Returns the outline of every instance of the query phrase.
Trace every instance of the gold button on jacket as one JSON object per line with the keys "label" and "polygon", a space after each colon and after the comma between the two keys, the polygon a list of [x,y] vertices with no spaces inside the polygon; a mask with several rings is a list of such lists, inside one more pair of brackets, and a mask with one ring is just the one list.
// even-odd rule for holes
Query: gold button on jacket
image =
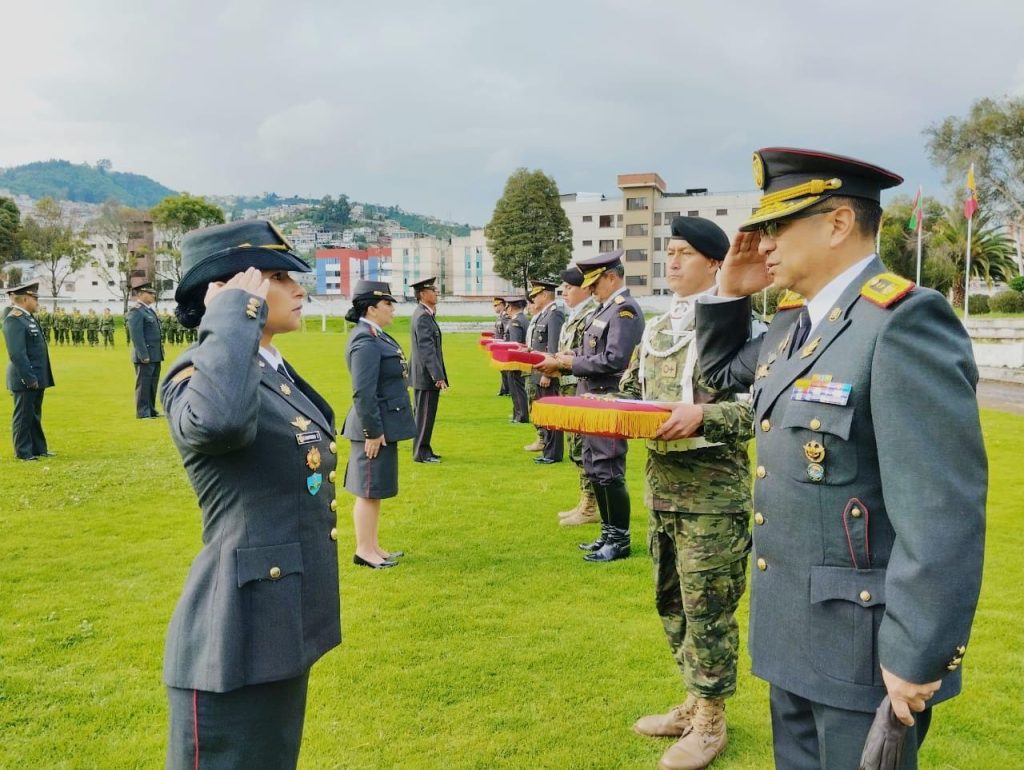
{"label": "gold button on jacket", "polygon": [[273,566],[269,571],[269,576],[272,580],[276,580],[280,578],[282,573],[281,569],[277,566]]}
{"label": "gold button on jacket", "polygon": [[757,525],[764,525],[765,519],[762,513],[756,512],[754,516],[754,520]]}
{"label": "gold button on jacket", "polygon": [[758,558],[757,562],[757,566],[759,570],[764,571],[767,569],[767,561],[763,558]]}
{"label": "gold button on jacket", "polygon": [[870,592],[866,590],[860,591],[859,597],[863,602],[867,602],[871,600],[872,596]]}
{"label": "gold button on jacket", "polygon": [[767,472],[764,466],[759,465],[756,469],[756,474],[757,478],[762,479],[766,477]]}
{"label": "gold button on jacket", "polygon": [[766,418],[761,421],[761,427],[762,431],[767,432],[771,429],[771,424],[770,420]]}
{"label": "gold button on jacket", "polygon": [[333,541],[337,541],[338,537],[338,532],[337,528],[332,528],[329,535],[331,540]]}

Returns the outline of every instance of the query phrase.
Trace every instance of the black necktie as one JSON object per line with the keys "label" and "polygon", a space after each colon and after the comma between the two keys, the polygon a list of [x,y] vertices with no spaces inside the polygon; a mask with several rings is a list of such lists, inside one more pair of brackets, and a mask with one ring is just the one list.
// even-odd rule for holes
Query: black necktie
{"label": "black necktie", "polygon": [[801,310],[795,325],[793,343],[790,351],[795,351],[804,345],[809,334],[811,326],[808,309],[805,305]]}
{"label": "black necktie", "polygon": [[287,371],[283,363],[280,363],[276,368],[277,372],[288,380],[294,383],[294,381]]}

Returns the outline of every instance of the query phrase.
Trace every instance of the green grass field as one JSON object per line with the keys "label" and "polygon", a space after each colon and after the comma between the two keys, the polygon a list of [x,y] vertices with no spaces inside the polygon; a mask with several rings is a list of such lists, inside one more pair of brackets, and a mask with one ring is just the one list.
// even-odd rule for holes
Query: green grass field
{"label": "green grass field", "polygon": [[[400,568],[379,572],[352,567],[351,499],[342,489],[339,511],[343,644],[313,668],[301,768],[482,768],[653,768],[666,743],[634,736],[629,727],[637,717],[682,701],[681,686],[653,606],[640,477],[643,447],[632,447],[628,474],[634,505],[634,557],[608,565],[585,564],[574,545],[597,528],[559,529],[554,513],[576,502],[574,466],[535,466],[521,447],[533,438],[530,426],[506,424],[511,402],[496,396],[498,375],[488,367],[473,334],[447,334],[444,341],[453,388],[442,396],[434,446],[445,458],[442,466],[413,464],[408,443],[402,447],[400,496],[383,504],[382,544],[408,553]],[[0,422],[6,433],[0,455],[0,527],[4,543],[0,582],[0,768],[162,768],[167,716],[160,668],[165,629],[191,561],[199,549],[200,517],[164,422],[134,420],[132,369],[120,330],[116,350],[51,348],[57,386],[46,394],[43,422],[56,457],[46,462],[16,463],[7,436],[12,399],[0,395]],[[991,469],[988,546],[983,596],[965,665],[965,694],[938,707],[920,767],[981,770],[1024,767],[1022,616],[1024,612],[1024,531],[1019,522],[1024,503],[1019,449],[1024,417],[983,412]],[[766,684],[751,677],[744,642],[739,693],[728,703],[730,747],[713,767],[730,770],[772,767]],[[350,402],[342,332],[308,332],[279,338],[279,347],[334,405],[341,420]],[[401,320],[393,331],[406,344],[408,321]],[[957,458],[935,458],[935,473]],[[906,414],[908,430],[921,416]]]}

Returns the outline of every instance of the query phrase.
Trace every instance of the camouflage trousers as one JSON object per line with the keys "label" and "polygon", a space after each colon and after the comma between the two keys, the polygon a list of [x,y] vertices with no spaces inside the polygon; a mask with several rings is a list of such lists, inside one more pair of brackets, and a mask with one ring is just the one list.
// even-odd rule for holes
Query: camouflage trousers
{"label": "camouflage trousers", "polygon": [[[578,467],[580,490],[582,494],[593,494],[593,484],[583,471],[583,461],[582,457],[583,445],[583,435],[578,433],[565,432],[567,457]],[[576,383],[569,385],[560,385],[559,396],[574,396],[576,392]]]}
{"label": "camouflage trousers", "polygon": [[746,586],[746,567],[750,544],[748,514],[696,514],[650,511],[648,544],[654,567],[655,602],[672,653],[679,667],[686,691],[700,697],[717,698],[733,694],[736,688],[739,635],[735,613]]}

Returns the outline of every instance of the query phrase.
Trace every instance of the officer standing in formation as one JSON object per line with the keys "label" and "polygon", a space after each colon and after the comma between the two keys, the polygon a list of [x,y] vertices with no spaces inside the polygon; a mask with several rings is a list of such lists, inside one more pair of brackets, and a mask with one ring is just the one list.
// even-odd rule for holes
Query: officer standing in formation
{"label": "officer standing in formation", "polygon": [[[583,275],[582,288],[590,288],[599,304],[585,327],[582,346],[572,353],[557,353],[556,360],[558,366],[580,378],[579,394],[609,394],[618,392],[619,382],[643,333],[645,316],[625,285],[622,251],[618,250],[576,262]],[[608,562],[627,557],[630,552],[630,500],[625,478],[625,464],[628,447],[627,440],[585,435],[582,450],[584,469],[593,485],[602,526],[598,540],[580,545],[587,553],[584,559],[594,562]],[[541,365],[541,370],[554,372],[553,366]]]}
{"label": "officer standing in formation", "polygon": [[[527,303],[526,298],[513,296],[506,298],[508,321],[505,328],[505,341],[526,344],[526,332],[528,323],[524,310]],[[512,423],[526,423],[530,422],[529,413],[529,404],[523,376],[518,371],[508,371],[506,381],[512,401],[512,415],[508,422]]]}
{"label": "officer standing in formation", "polygon": [[[987,467],[976,402],[977,371],[968,335],[943,296],[888,272],[873,250],[881,215],[880,190],[902,183],[898,175],[865,162],[814,151],[770,147],[754,154],[754,179],[765,192],[754,215],[742,226],[720,271],[718,298],[704,298],[698,305],[697,323],[701,370],[711,386],[752,391],[758,462],[755,475],[750,649],[754,674],[769,681],[776,766],[789,770],[856,767],[875,710],[888,693],[895,716],[908,727],[901,768],[915,768],[917,751],[929,728],[931,705],[956,695],[980,587],[984,544]],[[771,283],[801,296],[783,303],[765,334],[747,341],[751,295]]]}
{"label": "officer standing in formation", "polygon": [[411,325],[412,329],[410,358],[411,382],[415,395],[415,415],[417,434],[413,444],[413,457],[415,462],[436,464],[441,462],[442,457],[434,452],[431,444],[432,434],[436,417],[440,392],[448,388],[449,384],[443,356],[441,331],[435,317],[438,298],[434,277],[411,284],[418,304],[412,314]]}
{"label": "officer standing in formation", "polygon": [[[549,355],[557,354],[560,334],[566,318],[556,302],[556,290],[558,286],[556,282],[544,280],[532,280],[531,294],[535,310],[535,314],[531,322],[532,332],[529,336],[531,350]],[[542,455],[533,460],[538,464],[554,464],[562,461],[564,454],[563,432],[549,429],[539,429]],[[559,395],[559,377],[546,374],[536,370],[529,375],[535,394],[534,398]]]}
{"label": "officer standing in formation", "polygon": [[283,358],[273,344],[274,336],[299,329],[304,291],[288,273],[310,270],[269,222],[249,219],[190,232],[182,242],[182,279],[176,291],[178,317],[190,328],[202,324],[203,340],[182,354],[169,371],[162,390],[170,431],[202,510],[202,549],[193,562],[168,629],[163,673],[169,700],[168,770],[238,768],[290,770],[297,765],[306,707],[309,672],[314,662],[341,642],[336,519],[336,431],[332,407]]}
{"label": "officer standing in formation", "polygon": [[6,291],[13,305],[3,319],[3,331],[9,359],[6,376],[6,383],[13,396],[12,433],[15,455],[18,460],[33,461],[40,457],[51,457],[56,455],[49,451],[41,422],[42,406],[45,390],[54,385],[46,341],[33,314],[38,310],[38,282],[11,288]]}
{"label": "officer standing in formation", "polygon": [[725,699],[736,690],[739,635],[735,612],[745,589],[751,502],[747,444],[752,436],[750,407],[746,401],[734,401],[729,392],[712,389],[700,378],[695,337],[696,298],[714,290],[716,275],[730,245],[727,235],[712,221],[696,217],[675,217],[666,247],[666,280],[674,294],[669,312],[647,323],[642,340],[621,383],[621,390],[630,397],[677,405],[663,431],[674,432],[679,425],[686,438],[646,441],[645,503],[650,512],[648,541],[654,566],[655,604],[686,689],[686,701],[665,714],[643,717],[633,727],[644,736],[680,738],[661,756],[660,770],[699,770],[712,762],[726,747]]}
{"label": "officer standing in formation", "polygon": [[129,333],[132,346],[131,357],[136,373],[135,400],[136,404],[136,417],[140,419],[155,418],[161,416],[156,409],[156,399],[161,363],[164,357],[164,351],[161,339],[161,324],[153,306],[156,296],[154,289],[148,282],[135,287],[137,302],[129,311],[126,321],[126,328]]}
{"label": "officer standing in formation", "polygon": [[[585,327],[597,304],[590,290],[582,288],[584,277],[578,267],[572,266],[563,271],[560,276],[563,283],[563,298],[570,312],[559,335],[558,353],[569,353],[581,347]],[[585,473],[582,458],[582,434],[570,432],[566,434],[570,460],[578,467],[580,494],[579,502],[573,509],[557,513],[561,526],[575,526],[598,522],[599,518],[593,484]],[[555,369],[558,373],[559,396],[573,396],[577,394],[578,378],[569,371]]]}
{"label": "officer standing in formation", "polygon": [[104,348],[110,347],[114,347],[114,334],[115,322],[112,314],[110,308],[105,308],[102,316],[99,321],[99,331],[102,338]]}
{"label": "officer standing in formation", "polygon": [[[505,330],[508,320],[506,313],[507,306],[504,297],[493,297],[492,302],[496,316],[494,326],[494,340],[505,340]],[[510,396],[507,384],[507,372],[500,372],[500,387],[497,396]]]}

